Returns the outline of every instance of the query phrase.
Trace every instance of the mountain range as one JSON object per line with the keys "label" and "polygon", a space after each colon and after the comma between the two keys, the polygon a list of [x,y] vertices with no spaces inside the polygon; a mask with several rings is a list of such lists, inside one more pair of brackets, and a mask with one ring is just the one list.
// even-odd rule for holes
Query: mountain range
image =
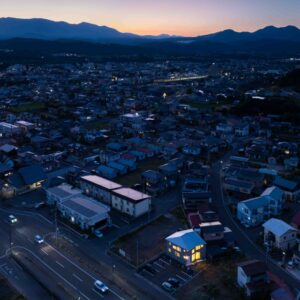
{"label": "mountain range", "polygon": [[0,18],[0,49],[4,49],[8,48],[13,50],[30,51],[36,51],[45,54],[68,51],[82,54],[97,55],[102,52],[109,53],[111,48],[116,55],[140,54],[151,55],[175,55],[184,56],[220,54],[255,54],[273,56],[300,55],[300,30],[294,26],[279,27],[269,26],[254,32],[237,32],[231,29],[211,34],[194,37],[190,37],[172,36],[163,34],[156,36],[146,36],[129,33],[123,33],[115,29],[105,26],[100,26],[88,23],[72,24],[64,22],[57,22],[44,19],[32,19]]}

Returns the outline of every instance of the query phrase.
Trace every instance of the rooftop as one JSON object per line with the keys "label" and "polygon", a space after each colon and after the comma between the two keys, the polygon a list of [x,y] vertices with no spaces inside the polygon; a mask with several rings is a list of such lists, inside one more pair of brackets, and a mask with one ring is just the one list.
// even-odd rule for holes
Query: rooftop
{"label": "rooftop", "polygon": [[120,188],[113,191],[113,193],[127,198],[134,201],[140,201],[146,199],[151,198],[152,197],[148,195],[133,189],[124,187],[122,188]]}
{"label": "rooftop", "polygon": [[82,179],[96,185],[100,187],[102,187],[106,189],[111,190],[117,189],[122,187],[121,185],[112,181],[106,179],[102,177],[95,175],[87,175],[80,178]]}

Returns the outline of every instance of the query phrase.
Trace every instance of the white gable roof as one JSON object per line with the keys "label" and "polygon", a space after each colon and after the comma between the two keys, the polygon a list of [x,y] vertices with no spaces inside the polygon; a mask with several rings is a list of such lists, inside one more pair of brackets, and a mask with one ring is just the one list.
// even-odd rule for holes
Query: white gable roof
{"label": "white gable roof", "polygon": [[269,219],[271,220],[266,221],[263,225],[264,229],[271,232],[276,236],[281,236],[291,230],[296,231],[296,229],[285,222],[281,220],[274,218]]}
{"label": "white gable roof", "polygon": [[200,245],[206,244],[204,240],[192,229],[188,229],[190,230],[185,230],[176,232],[173,234],[167,237],[166,240],[179,247],[188,251]]}

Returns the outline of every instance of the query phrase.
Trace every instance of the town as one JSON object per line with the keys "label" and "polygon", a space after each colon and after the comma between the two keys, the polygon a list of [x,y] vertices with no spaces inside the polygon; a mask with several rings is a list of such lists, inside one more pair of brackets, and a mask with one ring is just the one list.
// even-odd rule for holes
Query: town
{"label": "town", "polygon": [[55,64],[18,64],[2,65],[0,72],[0,119],[1,273],[9,288],[3,288],[3,293],[20,295],[29,299],[205,299],[262,299],[285,300],[300,299],[300,112],[299,67],[298,59],[220,59],[208,61],[165,60],[144,62],[74,62]]}

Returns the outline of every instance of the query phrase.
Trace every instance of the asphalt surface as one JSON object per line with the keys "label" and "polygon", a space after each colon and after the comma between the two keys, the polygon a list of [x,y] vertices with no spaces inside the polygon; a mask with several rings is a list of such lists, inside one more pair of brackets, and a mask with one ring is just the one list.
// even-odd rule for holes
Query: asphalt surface
{"label": "asphalt surface", "polygon": [[14,255],[23,254],[30,257],[35,262],[32,266],[32,272],[35,273],[35,268],[39,265],[48,271],[50,275],[55,277],[57,281],[66,286],[67,289],[73,290],[74,295],[78,294],[83,299],[89,300],[94,299],[124,299],[121,292],[116,288],[109,287],[109,292],[105,294],[102,294],[95,290],[94,285],[95,280],[101,280],[101,278],[96,277],[96,275],[82,268],[71,259],[66,256],[46,242],[40,245],[36,244],[33,237],[37,234],[44,236],[46,236],[51,233],[51,226],[44,224],[44,226],[33,217],[23,213],[17,214],[14,215],[18,218],[18,223],[10,225],[10,224],[7,218],[9,214],[1,209],[0,213],[1,219],[1,233],[2,241],[1,245],[2,255],[1,259],[5,259],[5,255],[9,255],[10,251],[9,244],[10,239],[12,242],[11,250],[13,251]]}

